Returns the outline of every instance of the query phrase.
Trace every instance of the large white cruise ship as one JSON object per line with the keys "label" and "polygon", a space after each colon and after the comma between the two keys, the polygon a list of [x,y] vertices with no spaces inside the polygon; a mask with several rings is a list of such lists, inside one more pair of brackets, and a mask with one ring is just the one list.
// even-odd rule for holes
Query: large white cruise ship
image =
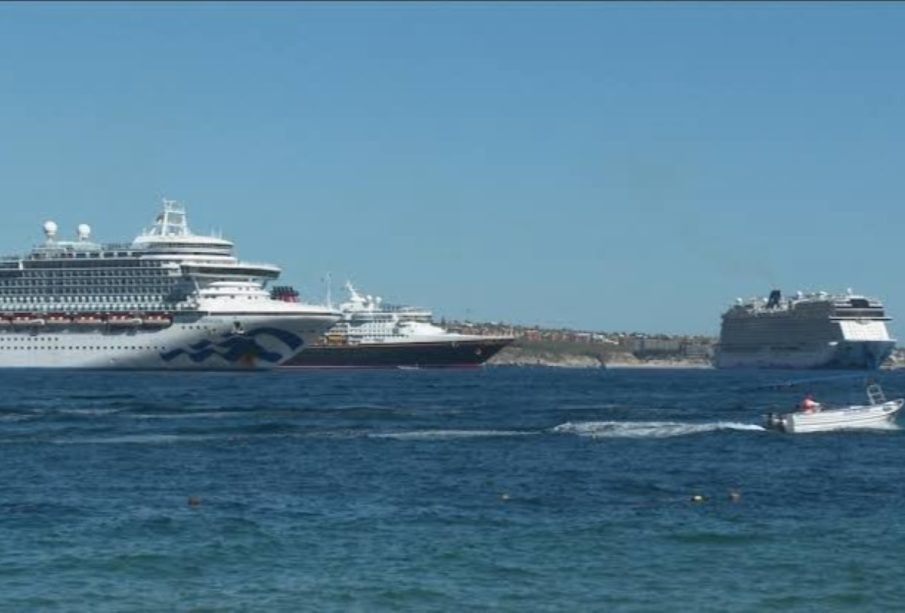
{"label": "large white cruise ship", "polygon": [[188,227],[184,207],[166,199],[152,227],[127,244],[97,244],[91,240],[89,225],[79,225],[76,241],[59,240],[57,226],[53,221],[44,222],[45,242],[25,255],[0,258],[0,367],[131,369],[252,369],[278,366],[315,341],[339,319],[339,313],[326,307],[272,300],[265,284],[281,274],[277,266],[239,261],[233,254],[233,243],[219,237],[193,234]]}
{"label": "large white cruise ship", "polygon": [[723,314],[720,338],[714,364],[719,368],[811,368],[876,369],[887,359],[895,346],[895,340],[890,338],[886,325],[889,320],[880,301],[848,292],[844,295],[830,295],[824,292],[804,294],[798,292],[793,298],[785,299],[777,289],[766,298],[757,298],[746,301],[739,299],[735,305]]}

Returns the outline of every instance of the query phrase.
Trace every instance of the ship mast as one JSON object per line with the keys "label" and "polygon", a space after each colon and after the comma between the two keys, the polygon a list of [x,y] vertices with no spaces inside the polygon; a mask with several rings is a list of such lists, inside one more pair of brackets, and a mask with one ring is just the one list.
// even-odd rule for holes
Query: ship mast
{"label": "ship mast", "polygon": [[330,272],[327,272],[324,277],[323,280],[326,286],[326,302],[327,308],[332,309],[332,294],[331,296],[332,288],[332,276]]}

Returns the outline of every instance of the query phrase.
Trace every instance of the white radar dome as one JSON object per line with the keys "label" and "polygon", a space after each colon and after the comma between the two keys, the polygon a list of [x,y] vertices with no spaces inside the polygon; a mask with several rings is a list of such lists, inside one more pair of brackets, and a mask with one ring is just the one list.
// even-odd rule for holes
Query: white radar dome
{"label": "white radar dome", "polygon": [[45,235],[49,238],[53,238],[56,234],[58,230],[57,224],[53,220],[44,221],[43,228]]}
{"label": "white radar dome", "polygon": [[89,238],[91,231],[90,225],[82,223],[84,224],[79,224],[77,230],[79,239],[82,240]]}

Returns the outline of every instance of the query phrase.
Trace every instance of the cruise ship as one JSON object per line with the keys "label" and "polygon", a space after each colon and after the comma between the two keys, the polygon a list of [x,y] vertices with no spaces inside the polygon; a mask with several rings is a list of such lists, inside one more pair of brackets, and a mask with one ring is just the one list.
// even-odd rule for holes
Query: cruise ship
{"label": "cruise ship", "polygon": [[[346,283],[349,300],[338,306],[343,318],[324,337],[320,342],[289,360],[286,366],[320,368],[424,368],[480,366],[512,341],[514,337],[471,335],[450,332],[433,323],[431,311],[417,307],[387,305],[378,297],[360,294],[351,284]],[[274,297],[292,302],[297,299],[297,293],[290,288],[275,288]]]}
{"label": "cruise ship", "polygon": [[736,304],[723,314],[720,337],[714,364],[719,368],[801,368],[876,369],[890,356],[896,341],[890,338],[886,324],[889,320],[880,301],[848,292],[843,295],[833,295],[823,292],[805,294],[798,292],[794,297],[784,298],[779,290],[773,290],[767,298],[757,298],[746,301],[738,299]]}
{"label": "cruise ship", "polygon": [[184,206],[166,199],[152,226],[139,234],[131,243],[101,244],[93,242],[89,225],[79,224],[74,240],[60,240],[56,222],[44,222],[45,242],[24,255],[0,258],[0,367],[127,369],[260,369],[278,366],[316,340],[339,320],[339,313],[327,307],[273,300],[266,285],[280,275],[278,266],[240,261],[233,254],[233,243],[220,237],[194,234],[189,229]]}

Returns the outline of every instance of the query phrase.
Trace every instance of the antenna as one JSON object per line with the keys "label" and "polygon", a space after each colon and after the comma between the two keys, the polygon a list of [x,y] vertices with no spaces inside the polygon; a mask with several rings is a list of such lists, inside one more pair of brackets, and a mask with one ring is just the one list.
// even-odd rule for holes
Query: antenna
{"label": "antenna", "polygon": [[332,309],[332,298],[331,293],[332,287],[332,276],[330,272],[327,272],[323,279],[326,285],[326,302],[327,308]]}

